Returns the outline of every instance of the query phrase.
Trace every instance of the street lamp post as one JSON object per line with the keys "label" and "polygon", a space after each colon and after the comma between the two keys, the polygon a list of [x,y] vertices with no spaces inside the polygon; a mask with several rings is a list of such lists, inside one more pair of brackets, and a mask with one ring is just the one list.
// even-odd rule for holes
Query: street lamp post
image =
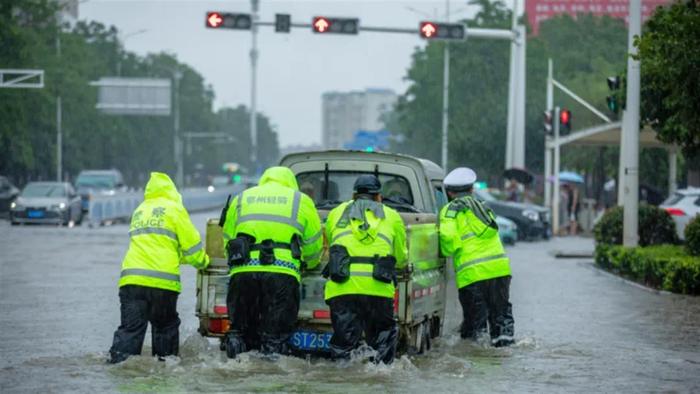
{"label": "street lamp post", "polygon": [[250,53],[251,69],[251,95],[250,118],[251,147],[250,152],[251,171],[256,172],[257,150],[257,99],[256,95],[257,81],[257,60],[258,56],[257,43],[257,32],[258,28],[256,23],[258,20],[258,10],[259,0],[251,0],[252,12],[252,24],[251,28],[252,38],[252,45]]}
{"label": "street lamp post", "polygon": [[184,174],[183,151],[180,141],[180,120],[179,89],[179,82],[183,75],[181,71],[176,69],[172,72],[174,88],[173,100],[174,144],[174,155],[176,166],[176,182],[179,187],[184,187]]}

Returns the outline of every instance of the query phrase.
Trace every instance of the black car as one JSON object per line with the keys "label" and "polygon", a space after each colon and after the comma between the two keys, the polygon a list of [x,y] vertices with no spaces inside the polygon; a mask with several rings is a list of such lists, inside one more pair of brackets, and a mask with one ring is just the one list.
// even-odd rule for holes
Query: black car
{"label": "black car", "polygon": [[0,215],[6,215],[9,211],[11,202],[19,195],[19,189],[14,186],[6,177],[0,175]]}
{"label": "black car", "polygon": [[484,201],[494,212],[496,215],[505,217],[515,222],[518,227],[518,238],[522,240],[542,238],[547,240],[551,235],[550,224],[550,214],[547,208],[533,204],[499,200],[494,197],[488,191],[481,189],[477,189],[474,193],[477,198]]}

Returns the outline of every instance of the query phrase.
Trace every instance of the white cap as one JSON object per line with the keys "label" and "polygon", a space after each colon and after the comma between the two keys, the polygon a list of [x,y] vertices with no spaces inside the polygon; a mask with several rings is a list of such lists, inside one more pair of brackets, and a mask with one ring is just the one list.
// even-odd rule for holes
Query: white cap
{"label": "white cap", "polygon": [[465,167],[459,167],[452,170],[444,179],[443,184],[447,187],[462,187],[471,185],[476,182],[477,178],[476,173],[472,169]]}

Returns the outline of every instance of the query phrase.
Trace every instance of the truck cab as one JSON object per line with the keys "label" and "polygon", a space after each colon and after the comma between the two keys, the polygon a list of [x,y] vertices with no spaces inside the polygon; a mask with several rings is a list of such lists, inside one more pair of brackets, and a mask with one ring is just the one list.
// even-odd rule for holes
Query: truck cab
{"label": "truck cab", "polygon": [[[352,185],[360,174],[376,174],[382,183],[383,203],[399,211],[407,229],[408,264],[406,269],[397,273],[398,279],[394,301],[394,312],[400,327],[399,352],[421,352],[429,349],[431,340],[442,333],[446,303],[447,272],[445,259],[439,256],[439,242],[437,228],[437,212],[447,202],[442,183],[444,172],[439,166],[427,160],[396,154],[353,151],[324,151],[292,154],[283,158],[280,165],[289,167],[296,176],[300,190],[313,198],[323,222],[329,211],[341,203],[352,199]],[[228,328],[225,299],[228,287],[228,270],[223,251],[223,240],[217,218],[208,221],[205,247],[212,260],[210,267],[197,275],[197,315],[200,320],[200,334],[212,337],[223,337]],[[304,272],[302,278],[298,328],[289,342],[295,353],[327,354],[332,329],[329,309],[324,300],[325,279],[320,274],[327,261],[328,240],[324,240],[324,251],[321,264],[315,269]]]}

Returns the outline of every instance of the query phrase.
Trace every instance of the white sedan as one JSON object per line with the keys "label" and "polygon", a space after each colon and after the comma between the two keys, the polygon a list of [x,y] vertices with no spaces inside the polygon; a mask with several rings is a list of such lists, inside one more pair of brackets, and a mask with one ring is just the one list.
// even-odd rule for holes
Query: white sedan
{"label": "white sedan", "polygon": [[675,222],[678,235],[681,239],[684,239],[684,230],[690,220],[700,213],[700,188],[690,188],[686,189],[682,189],[675,192],[664,201],[660,206],[668,212]]}

